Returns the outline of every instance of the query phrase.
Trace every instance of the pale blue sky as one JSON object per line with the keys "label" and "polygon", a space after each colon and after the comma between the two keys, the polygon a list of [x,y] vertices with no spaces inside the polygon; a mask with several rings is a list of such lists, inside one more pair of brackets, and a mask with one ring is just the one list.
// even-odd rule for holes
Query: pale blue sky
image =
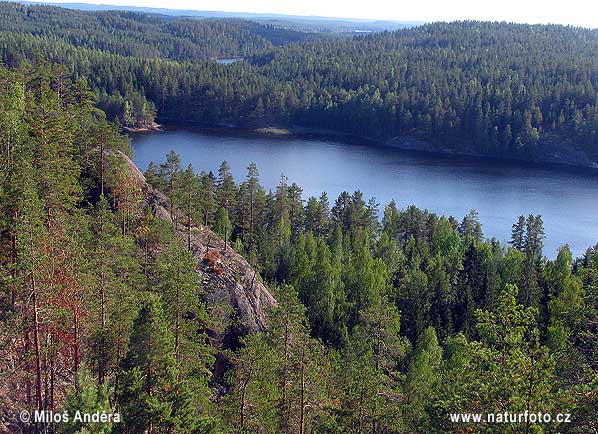
{"label": "pale blue sky", "polygon": [[160,0],[48,0],[60,3],[79,2],[164,8],[238,12],[273,13],[279,14],[382,19],[406,21],[448,21],[465,19],[510,21],[532,23],[556,23],[598,28],[598,0],[435,0],[293,0],[172,0],[168,1]]}

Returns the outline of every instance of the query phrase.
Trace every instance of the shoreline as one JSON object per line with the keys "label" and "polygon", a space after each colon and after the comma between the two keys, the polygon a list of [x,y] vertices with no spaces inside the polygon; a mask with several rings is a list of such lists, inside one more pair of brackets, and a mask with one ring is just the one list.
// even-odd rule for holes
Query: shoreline
{"label": "shoreline", "polygon": [[140,133],[158,131],[163,131],[162,126],[162,125],[155,122],[154,121],[151,125],[142,127],[127,127],[125,126],[121,129],[125,132],[130,133]]}
{"label": "shoreline", "polygon": [[395,137],[388,139],[380,139],[323,129],[300,127],[294,127],[289,130],[292,136],[300,138],[319,138],[348,141],[352,143],[357,142],[361,144],[365,142],[370,145],[386,147],[408,152],[414,152],[431,155],[451,157],[465,157],[493,161],[514,162],[553,167],[594,171],[598,170],[598,161],[593,161],[579,156],[575,159],[568,159],[559,155],[545,154],[546,158],[519,156],[511,156],[505,157],[483,153],[472,150],[455,150],[444,147],[431,141],[408,135]]}
{"label": "shoreline", "polygon": [[[406,135],[385,139],[363,136],[327,129],[297,126],[284,127],[273,125],[268,125],[260,127],[241,127],[237,125],[228,123],[214,124],[206,124],[195,122],[169,122],[165,120],[160,124],[156,124],[159,128],[143,129],[134,133],[141,132],[164,131],[170,128],[175,129],[179,128],[204,131],[210,133],[232,134],[275,139],[280,138],[288,138],[326,140],[351,144],[385,147],[407,152],[448,157],[461,157],[492,161],[529,164],[536,166],[557,168],[567,170],[584,170],[594,174],[598,173],[598,161],[593,161],[577,153],[577,158],[565,157],[558,154],[559,150],[552,149],[553,153],[544,153],[545,158],[539,157],[513,156],[504,157],[482,153],[468,149],[460,150],[448,149],[428,140]],[[554,143],[544,142],[540,145],[554,147]],[[559,152],[566,153],[569,149],[564,149]]]}

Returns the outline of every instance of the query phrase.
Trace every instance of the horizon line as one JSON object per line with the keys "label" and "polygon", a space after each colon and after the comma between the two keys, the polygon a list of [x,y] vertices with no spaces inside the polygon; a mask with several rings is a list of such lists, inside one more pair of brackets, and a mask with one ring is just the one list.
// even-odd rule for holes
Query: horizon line
{"label": "horizon line", "polygon": [[[325,20],[353,21],[367,23],[389,23],[422,25],[436,23],[473,22],[500,23],[530,25],[543,25],[548,26],[553,25],[592,30],[598,30],[598,26],[590,26],[567,23],[518,21],[502,19],[490,20],[483,20],[471,18],[463,18],[450,20],[440,19],[433,20],[411,19],[400,20],[396,19],[372,18],[363,18],[343,16],[311,15],[301,15],[272,12],[233,11],[204,9],[196,9],[169,7],[142,6],[127,4],[117,4],[105,2],[89,1],[84,0],[63,2],[57,2],[42,0],[0,0],[0,2],[28,4],[33,5],[42,5],[66,8],[69,6],[84,5],[107,8],[107,10],[119,10],[108,8],[151,10],[151,11],[171,11],[183,13],[187,12],[194,13],[224,14],[237,15],[250,15],[258,17],[276,17],[318,19]],[[161,13],[155,12],[156,15]]]}

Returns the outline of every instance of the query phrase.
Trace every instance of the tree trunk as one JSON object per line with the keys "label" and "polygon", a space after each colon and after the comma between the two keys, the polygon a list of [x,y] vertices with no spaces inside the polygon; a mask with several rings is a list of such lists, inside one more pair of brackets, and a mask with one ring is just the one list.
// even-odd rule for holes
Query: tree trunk
{"label": "tree trunk", "polygon": [[188,199],[188,207],[187,212],[188,210],[187,240],[187,247],[189,251],[191,248],[191,236],[192,216],[192,198],[190,193],[189,192]]}
{"label": "tree trunk", "polygon": [[240,422],[239,420],[240,427],[240,431],[243,431],[245,422],[245,408],[246,390],[249,382],[251,378],[252,372],[253,371],[249,370],[248,374],[242,385],[241,390],[240,414]]}
{"label": "tree trunk", "polygon": [[177,225],[175,220],[173,216],[174,210],[174,206],[173,202],[174,196],[174,168],[171,168],[170,178],[169,183],[169,202],[170,208],[169,206],[170,217],[171,221],[175,224],[175,230],[178,230]]}
{"label": "tree trunk", "polygon": [[[180,286],[176,283],[176,308],[175,331],[175,358],[178,363],[179,361],[179,354],[180,332]],[[180,272],[177,273],[180,274]]]}
{"label": "tree trunk", "polygon": [[34,338],[35,360],[36,382],[36,400],[38,409],[41,410],[43,405],[42,398],[42,384],[41,361],[41,354],[39,336],[38,311],[38,304],[37,291],[34,273],[32,270],[31,278],[31,282],[33,298],[33,320]]}
{"label": "tree trunk", "polygon": [[[55,357],[53,337],[51,333],[49,336],[50,346],[49,350],[50,358],[50,399],[49,406],[51,411],[55,411]],[[56,430],[55,423],[52,419],[51,426],[51,431],[53,434]]]}
{"label": "tree trunk", "polygon": [[[49,385],[48,362],[49,346],[49,335],[48,331],[47,326],[45,327],[44,340],[45,356],[42,360],[43,389],[43,408],[46,412],[49,408],[49,399],[50,395],[49,390],[50,386]],[[43,432],[44,434],[49,433],[52,421],[45,420],[42,422]]]}
{"label": "tree trunk", "polygon": [[[16,231],[11,234],[11,306],[14,308],[16,304],[17,292],[17,286],[16,279],[17,273],[16,269],[17,259],[17,240]],[[15,221],[16,219],[17,213],[15,213]]]}
{"label": "tree trunk", "polygon": [[[148,364],[146,372],[146,392],[149,398],[150,397],[152,396],[151,389],[150,381],[152,373],[150,364]],[[148,424],[148,434],[152,434],[153,432],[153,426],[151,420],[150,420]]]}
{"label": "tree trunk", "polygon": [[288,317],[285,321],[284,346],[284,355],[282,376],[281,383],[281,399],[280,403],[281,415],[281,425],[284,427],[285,433],[289,433],[289,413],[288,409],[286,391],[287,393],[288,376],[289,342],[290,337],[289,328]]}
{"label": "tree trunk", "polygon": [[304,422],[305,416],[305,351],[306,350],[302,349],[301,360],[301,382],[300,413],[300,429],[299,434],[304,434],[305,424],[305,420]]}
{"label": "tree trunk", "polygon": [[358,419],[358,427],[357,432],[360,433],[362,432],[363,417],[363,413],[364,393],[364,389],[362,385],[360,392],[359,404]]}
{"label": "tree trunk", "polygon": [[225,252],[227,251],[228,241],[227,242],[228,236],[228,226],[226,223],[228,220],[228,208],[225,208],[226,215],[225,226],[224,232]]}
{"label": "tree trunk", "polygon": [[80,361],[80,350],[79,335],[79,331],[78,314],[75,310],[74,315],[74,368],[75,380],[77,375],[79,367]]}
{"label": "tree trunk", "polygon": [[253,191],[250,191],[250,214],[249,231],[250,241],[249,245],[249,249],[250,251],[253,243],[253,236],[254,216],[254,204]]}
{"label": "tree trunk", "polygon": [[[100,286],[99,290],[100,300],[100,329],[102,332],[102,340],[104,337],[104,333],[106,324],[105,303],[105,252],[102,244],[100,241]],[[105,374],[104,357],[101,353],[98,363],[98,382],[100,385],[104,384]],[[101,220],[99,231],[100,238],[103,234],[104,229],[103,225],[103,221]],[[103,341],[100,351],[103,352],[103,346],[104,342]]]}
{"label": "tree trunk", "polygon": [[[27,361],[25,365],[26,367],[26,400],[29,408],[34,408],[32,393],[31,374],[31,364],[29,360],[29,356],[31,350],[30,333],[28,329],[25,333],[24,342],[24,353]],[[31,426],[28,426],[25,432],[28,434],[32,433]]]}
{"label": "tree trunk", "polygon": [[104,140],[103,133],[101,133],[100,140],[100,195],[104,195],[104,144]]}

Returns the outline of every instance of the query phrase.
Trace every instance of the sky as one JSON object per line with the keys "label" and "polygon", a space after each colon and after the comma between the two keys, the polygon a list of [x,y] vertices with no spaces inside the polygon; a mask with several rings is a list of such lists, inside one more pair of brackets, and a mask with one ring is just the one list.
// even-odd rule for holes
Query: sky
{"label": "sky", "polygon": [[373,0],[194,0],[171,0],[167,2],[163,0],[48,0],[48,2],[61,3],[83,2],[87,3],[138,6],[177,9],[188,9],[204,11],[242,12],[351,18],[361,18],[406,21],[448,21],[468,19],[491,21],[509,21],[525,23],[549,23],[568,24],[586,27],[598,28],[598,1],[594,0]]}

